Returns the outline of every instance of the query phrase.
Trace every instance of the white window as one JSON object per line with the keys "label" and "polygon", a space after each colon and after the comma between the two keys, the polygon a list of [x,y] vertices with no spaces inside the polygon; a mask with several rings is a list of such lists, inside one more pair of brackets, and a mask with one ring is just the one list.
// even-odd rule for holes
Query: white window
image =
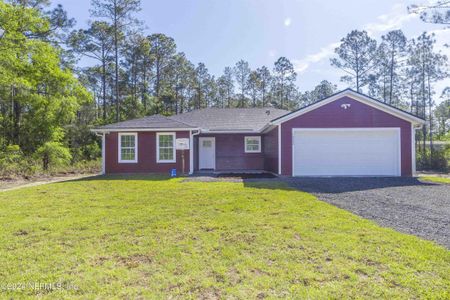
{"label": "white window", "polygon": [[203,140],[202,142],[202,146],[205,148],[211,148],[212,146],[212,140]]}
{"label": "white window", "polygon": [[119,155],[118,157],[119,163],[136,163],[138,159],[137,137],[137,133],[119,133],[118,139],[119,137],[118,145],[119,149],[118,153]]}
{"label": "white window", "polygon": [[171,163],[176,162],[175,139],[175,133],[157,133],[157,162],[160,163]]}
{"label": "white window", "polygon": [[259,136],[246,136],[245,139],[245,152],[248,153],[260,153],[261,151],[261,137]]}

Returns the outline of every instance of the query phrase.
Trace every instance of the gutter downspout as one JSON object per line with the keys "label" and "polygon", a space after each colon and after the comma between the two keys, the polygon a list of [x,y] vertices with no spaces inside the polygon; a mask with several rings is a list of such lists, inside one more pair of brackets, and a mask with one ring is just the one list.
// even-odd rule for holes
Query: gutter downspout
{"label": "gutter downspout", "polygon": [[197,130],[196,134],[195,132],[194,134],[192,129],[190,132],[190,152],[189,150],[190,158],[189,171],[189,175],[192,175],[194,172],[194,136],[198,135],[202,132],[199,130]]}

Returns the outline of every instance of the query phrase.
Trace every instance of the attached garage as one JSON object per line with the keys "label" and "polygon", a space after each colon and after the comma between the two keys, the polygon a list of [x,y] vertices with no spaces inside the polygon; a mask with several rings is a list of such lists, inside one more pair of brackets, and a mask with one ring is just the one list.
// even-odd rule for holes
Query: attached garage
{"label": "attached garage", "polygon": [[400,128],[308,128],[298,128],[293,130],[293,176],[401,176],[400,160]]}
{"label": "attached garage", "polygon": [[413,176],[415,172],[415,130],[423,127],[424,120],[409,113],[357,92],[347,89],[320,101],[273,120],[270,125],[278,127],[278,173],[285,176]]}

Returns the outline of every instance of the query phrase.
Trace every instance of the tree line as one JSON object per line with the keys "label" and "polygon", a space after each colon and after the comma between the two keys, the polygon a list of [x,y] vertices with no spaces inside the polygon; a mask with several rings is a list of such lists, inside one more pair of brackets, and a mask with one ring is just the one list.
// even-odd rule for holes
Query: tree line
{"label": "tree line", "polygon": [[[448,77],[448,58],[434,49],[436,41],[433,34],[423,33],[416,38],[408,39],[401,30],[391,31],[381,37],[380,42],[372,38],[364,31],[354,30],[341,40],[340,46],[335,50],[337,57],[331,59],[331,64],[345,72],[341,80],[354,86],[359,91],[366,91],[369,95],[381,100],[388,104],[408,111],[428,121],[419,138],[422,139],[421,150],[425,156],[427,140],[430,144],[430,159],[433,155],[433,132],[439,134],[446,131],[447,121],[436,122],[435,109],[435,83]],[[449,87],[437,96],[446,100],[443,105],[448,105]],[[440,127],[437,131],[433,128],[435,124]]]}
{"label": "tree line", "polygon": [[[252,70],[246,60],[240,60],[233,66],[225,67],[222,75],[218,76],[211,75],[204,63],[193,64],[183,52],[178,52],[174,39],[161,33],[145,36],[139,33],[120,33],[124,38],[119,41],[120,48],[117,53],[119,64],[115,64],[116,56],[113,34],[115,30],[105,21],[94,21],[88,29],[81,29],[71,34],[69,38],[71,49],[78,55],[96,59],[99,63],[80,70],[80,77],[95,96],[97,112],[102,121],[107,122],[116,121],[159,113],[170,115],[207,107],[252,107],[273,106],[285,109],[295,109],[302,101],[310,101],[304,94],[300,93],[296,85],[297,75],[291,62],[285,57],[280,57],[271,68],[264,66]],[[317,91],[324,94],[318,96],[323,97],[336,90],[336,86],[325,80],[317,86]]]}
{"label": "tree line", "polygon": [[[144,34],[145,23],[135,17],[140,9],[140,0],[91,0],[90,21],[85,28],[74,29],[75,21],[69,17],[61,6],[52,9],[48,0],[11,0],[0,3],[0,149],[5,153],[10,152],[19,157],[39,156],[45,169],[51,161],[76,161],[94,159],[100,155],[98,141],[88,130],[93,126],[155,114],[170,115],[207,107],[263,107],[268,106],[292,110],[322,99],[336,92],[338,86],[324,79],[311,91],[300,92],[296,84],[298,76],[291,61],[285,57],[280,57],[270,66],[262,66],[252,69],[247,61],[241,60],[226,68],[217,76],[211,74],[204,63],[193,64],[186,55],[178,50],[174,39],[162,33]],[[342,81],[359,91],[364,92],[391,105],[407,110],[429,120],[420,138],[432,140],[433,134],[441,136],[448,132],[448,103],[450,87],[440,95],[435,95],[434,84],[448,76],[448,59],[436,50],[434,34],[425,33],[409,40],[400,29],[389,32],[376,41],[364,31],[354,30],[342,39],[330,64],[343,71]],[[435,109],[435,97],[445,98],[442,105]]]}

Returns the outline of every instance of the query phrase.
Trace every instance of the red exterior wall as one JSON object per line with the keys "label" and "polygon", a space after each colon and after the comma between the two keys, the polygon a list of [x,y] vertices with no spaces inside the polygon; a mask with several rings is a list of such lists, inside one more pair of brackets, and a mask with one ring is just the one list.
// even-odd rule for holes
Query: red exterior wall
{"label": "red exterior wall", "polygon": [[[168,173],[171,169],[176,168],[178,173],[181,173],[182,169],[182,156],[181,151],[176,151],[176,163],[156,163],[156,132],[138,132],[138,163],[118,163],[118,133],[114,132],[106,135],[105,168],[105,173]],[[189,173],[189,151],[185,149],[185,172]],[[176,133],[176,138],[189,138],[189,131],[180,131]]]}
{"label": "red exterior wall", "polygon": [[[401,176],[412,176],[411,131],[411,123],[347,97],[344,97],[304,114],[285,122],[281,124],[281,150],[282,156],[281,169],[282,175],[292,176],[292,128],[344,128],[359,127],[363,128],[368,127],[398,127],[401,131]],[[340,107],[345,103],[351,104],[350,108],[346,110]]]}
{"label": "red exterior wall", "polygon": [[[195,170],[198,170],[199,166],[199,156],[198,145],[199,137],[215,137],[216,163],[216,171],[233,170],[263,170],[265,164],[263,152],[259,153],[245,153],[245,136],[261,136],[257,134],[202,134],[194,137],[195,159],[194,157],[195,164]],[[261,138],[262,150],[264,146],[263,138]]]}
{"label": "red exterior wall", "polygon": [[270,131],[263,136],[263,140],[264,164],[264,169],[274,173],[278,173],[278,127],[276,127]]}

